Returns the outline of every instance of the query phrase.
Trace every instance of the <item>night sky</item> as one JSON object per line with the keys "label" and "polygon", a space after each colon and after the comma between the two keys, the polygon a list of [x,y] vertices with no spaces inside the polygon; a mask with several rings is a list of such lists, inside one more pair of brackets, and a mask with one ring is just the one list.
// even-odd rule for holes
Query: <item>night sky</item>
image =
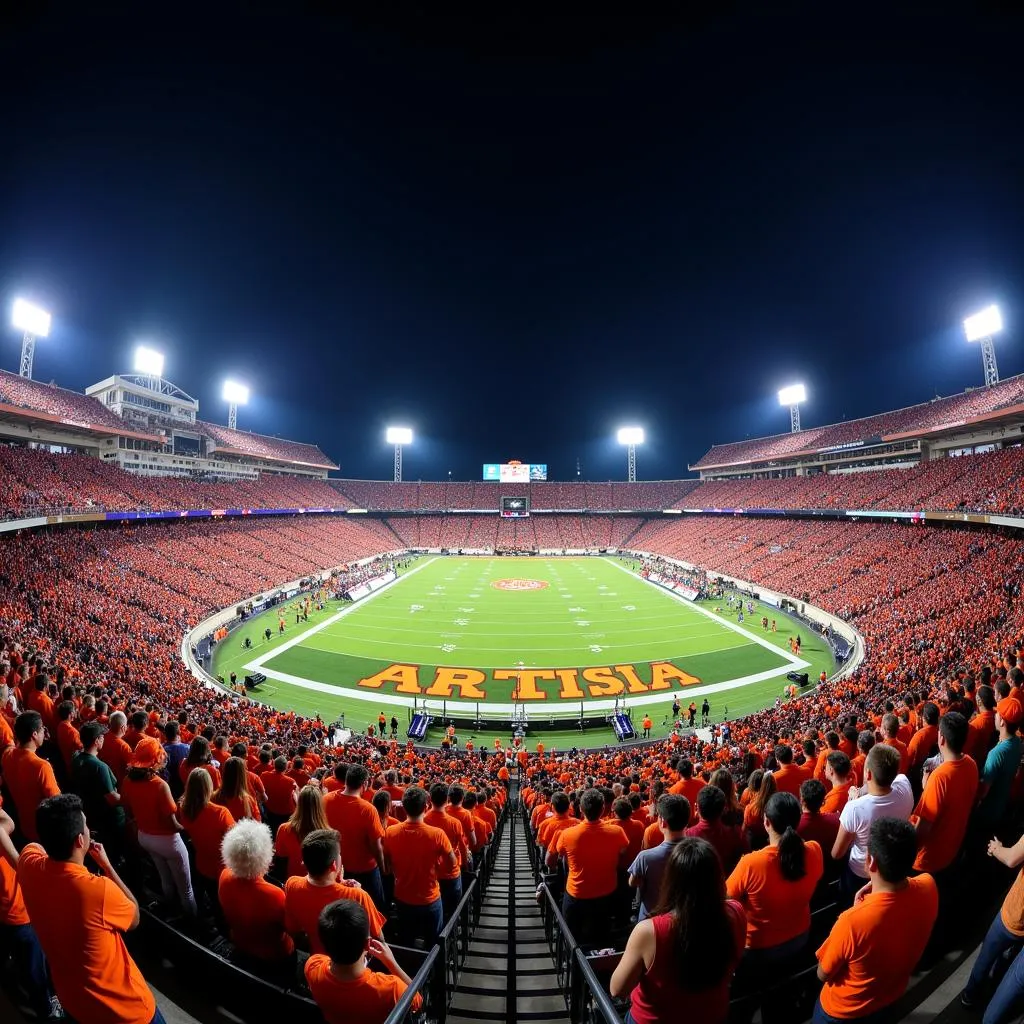
{"label": "night sky", "polygon": [[[144,339],[166,352],[165,376],[198,398],[203,418],[227,422],[219,385],[228,374],[250,382],[255,398],[239,415],[240,427],[317,443],[351,476],[389,478],[385,423],[411,424],[418,440],[406,453],[404,477],[478,479],[483,461],[548,462],[553,479],[596,479],[625,478],[626,456],[612,435],[625,422],[648,429],[637,463],[641,478],[678,477],[713,444],[788,429],[774,392],[794,379],[807,382],[806,426],[864,415],[983,383],[980,353],[962,339],[960,318],[993,300],[1002,304],[1007,331],[997,341],[1001,376],[1024,371],[1019,311],[1024,307],[1024,19],[961,3],[962,13],[892,14],[838,21],[797,4],[767,5],[790,13],[756,17],[742,4],[718,4],[683,21],[532,20],[522,13],[486,23],[409,14],[392,23],[309,13],[255,13],[257,6],[215,2],[198,17],[82,13],[93,4],[27,4],[0,19],[0,95],[5,96],[0,174],[0,300],[24,293],[53,310],[54,332],[36,348],[35,378],[77,388],[130,368],[134,343]],[[19,338],[5,323],[0,366],[16,371]]]}

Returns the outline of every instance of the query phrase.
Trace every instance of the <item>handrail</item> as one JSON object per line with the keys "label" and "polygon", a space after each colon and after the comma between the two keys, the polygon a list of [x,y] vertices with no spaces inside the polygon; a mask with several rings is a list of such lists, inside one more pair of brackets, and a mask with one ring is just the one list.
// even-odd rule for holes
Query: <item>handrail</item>
{"label": "handrail", "polygon": [[[441,950],[435,945],[428,954],[423,964],[412,979],[399,1001],[385,1020],[384,1024],[401,1024],[412,1019],[414,1012],[412,1008],[416,996],[422,992],[424,996],[424,1010],[429,1006],[430,989],[426,986],[432,979],[432,975],[436,975],[435,966]],[[442,997],[441,1006],[429,1007],[433,1010],[440,1011],[440,1015],[432,1018],[444,1022],[446,1008]]]}
{"label": "handrail", "polygon": [[577,949],[575,956],[577,996],[574,992],[572,1003],[577,1009],[578,1016],[569,1017],[575,1024],[622,1024],[622,1019],[615,1007],[610,996],[600,981],[582,950]]}

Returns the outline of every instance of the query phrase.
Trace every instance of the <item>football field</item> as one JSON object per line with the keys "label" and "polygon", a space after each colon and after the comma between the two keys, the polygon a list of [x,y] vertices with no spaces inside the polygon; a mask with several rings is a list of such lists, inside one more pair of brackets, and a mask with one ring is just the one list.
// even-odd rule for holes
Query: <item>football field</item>
{"label": "football field", "polygon": [[[695,605],[638,577],[623,561],[611,558],[482,557],[423,556],[394,583],[357,603],[335,602],[324,612],[298,624],[286,608],[286,631],[279,636],[276,609],[243,625],[216,649],[214,666],[217,674],[261,672],[268,677],[258,696],[271,704],[333,719],[343,710],[348,725],[360,731],[382,711],[397,715],[404,728],[413,699],[438,711],[454,702],[505,712],[521,701],[532,715],[578,716],[582,703],[588,713],[610,709],[621,699],[662,725],[673,700],[710,699],[715,720],[762,708],[781,693],[787,671],[832,672],[831,654],[821,638],[804,629],[799,660],[786,647],[798,625],[771,607],[758,608],[740,624],[735,613],[719,614],[706,601]],[[777,619],[778,633],[762,630],[761,614]],[[265,643],[262,633],[270,624],[273,640]],[[241,645],[248,634],[254,646],[246,651]]]}

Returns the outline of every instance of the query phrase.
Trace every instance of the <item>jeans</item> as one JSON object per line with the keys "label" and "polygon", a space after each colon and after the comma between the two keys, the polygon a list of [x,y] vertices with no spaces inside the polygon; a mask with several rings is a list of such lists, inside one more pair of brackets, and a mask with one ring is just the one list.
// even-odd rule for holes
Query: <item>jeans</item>
{"label": "jeans", "polygon": [[196,917],[198,912],[196,902],[193,892],[187,850],[180,834],[166,835],[156,835],[139,831],[138,836],[140,846],[149,854],[157,869],[160,879],[162,891],[165,900],[171,908],[180,904],[187,914]]}
{"label": "jeans", "polygon": [[422,940],[424,949],[429,951],[434,945],[443,926],[443,911],[441,898],[425,905],[409,905],[396,900],[398,915],[396,931],[400,945],[415,947],[418,940]]}
{"label": "jeans", "polygon": [[1001,913],[997,913],[988,930],[964,991],[967,996],[973,999],[991,976],[994,968],[1008,949],[1024,947],[1024,939],[1009,932],[1002,923]]}
{"label": "jeans", "polygon": [[14,958],[19,974],[30,996],[33,1007],[45,1020],[49,1013],[49,1001],[54,994],[49,978],[47,963],[42,949],[31,924],[13,925],[0,924],[0,963],[9,954]]}
{"label": "jeans", "polygon": [[[1015,1010],[1019,1008],[1024,992],[1024,949],[1017,954],[988,1004],[983,1017],[983,1024],[1001,1024],[1011,1018]],[[988,935],[984,943],[988,944]]]}
{"label": "jeans", "polygon": [[345,871],[345,876],[350,879],[358,881],[379,911],[386,916],[389,907],[385,902],[380,869],[376,867],[369,871],[357,873]]}
{"label": "jeans", "polygon": [[615,909],[614,903],[615,893],[600,897],[583,899],[572,896],[566,892],[563,896],[561,911],[570,932],[580,946],[593,947],[599,942],[598,936],[606,934],[609,922]]}
{"label": "jeans", "polygon": [[805,932],[791,939],[774,946],[745,950],[736,971],[734,986],[747,990],[758,988],[778,977],[783,976],[796,957],[804,950],[807,944],[809,933]]}
{"label": "jeans", "polygon": [[447,923],[453,915],[463,895],[462,876],[452,879],[439,879],[444,922]]}
{"label": "jeans", "polygon": [[857,1024],[871,1024],[882,1021],[887,1008],[854,1019],[848,1018],[837,1018],[826,1013],[822,1008],[820,996],[816,1003],[810,1024]]}

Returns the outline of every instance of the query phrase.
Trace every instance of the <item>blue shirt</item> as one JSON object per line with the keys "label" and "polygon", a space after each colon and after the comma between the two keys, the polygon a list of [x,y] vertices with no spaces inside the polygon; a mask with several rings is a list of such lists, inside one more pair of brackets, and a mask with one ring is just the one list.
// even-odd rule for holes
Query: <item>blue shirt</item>
{"label": "blue shirt", "polygon": [[629,874],[639,881],[639,890],[641,901],[638,917],[639,922],[651,916],[660,896],[661,884],[669,857],[673,848],[680,840],[665,840],[658,846],[640,852],[629,869]]}
{"label": "blue shirt", "polygon": [[998,822],[1005,813],[1009,799],[1011,787],[1021,760],[1022,742],[1018,736],[1014,735],[1000,742],[988,753],[981,776],[980,781],[989,785],[989,789],[983,800],[978,812],[979,819],[987,824]]}

